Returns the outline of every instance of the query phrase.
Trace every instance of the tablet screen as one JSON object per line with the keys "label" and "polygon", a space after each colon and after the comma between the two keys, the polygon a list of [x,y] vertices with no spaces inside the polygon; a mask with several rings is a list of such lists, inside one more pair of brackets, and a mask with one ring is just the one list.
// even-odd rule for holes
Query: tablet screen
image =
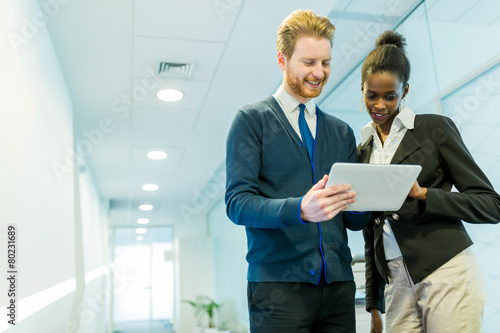
{"label": "tablet screen", "polygon": [[334,163],[331,168],[326,187],[341,184],[348,184],[352,186],[352,191],[356,192],[356,201],[348,206],[347,211],[395,211],[400,209],[412,187],[421,170],[421,165],[393,164],[376,164],[354,163]]}

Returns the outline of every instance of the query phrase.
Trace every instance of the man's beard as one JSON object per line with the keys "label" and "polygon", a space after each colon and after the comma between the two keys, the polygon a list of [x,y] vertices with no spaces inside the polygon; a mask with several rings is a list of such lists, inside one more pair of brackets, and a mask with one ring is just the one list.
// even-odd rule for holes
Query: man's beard
{"label": "man's beard", "polygon": [[325,79],[321,79],[320,87],[316,89],[308,89],[304,86],[307,84],[304,80],[299,79],[288,67],[286,71],[287,76],[286,79],[288,85],[293,92],[299,96],[306,98],[313,98],[319,96],[325,83],[326,83]]}

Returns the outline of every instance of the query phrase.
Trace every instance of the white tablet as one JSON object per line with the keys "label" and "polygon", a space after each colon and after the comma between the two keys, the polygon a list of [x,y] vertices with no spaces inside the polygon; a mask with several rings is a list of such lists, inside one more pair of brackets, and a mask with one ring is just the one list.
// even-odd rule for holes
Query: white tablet
{"label": "white tablet", "polygon": [[356,192],[356,201],[348,206],[347,211],[395,211],[400,209],[412,187],[421,170],[421,165],[393,164],[376,164],[354,163],[334,163],[331,168],[326,187],[341,184],[348,184],[352,186],[352,191]]}

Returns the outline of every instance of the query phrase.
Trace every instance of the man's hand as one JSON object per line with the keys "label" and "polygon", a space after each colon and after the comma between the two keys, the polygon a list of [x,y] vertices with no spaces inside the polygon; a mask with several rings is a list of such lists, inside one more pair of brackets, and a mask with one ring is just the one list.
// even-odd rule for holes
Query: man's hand
{"label": "man's hand", "polygon": [[301,216],[302,220],[312,222],[323,222],[331,219],[341,211],[347,208],[347,205],[355,201],[355,192],[346,192],[351,189],[351,185],[336,185],[325,188],[326,183],[328,179],[328,175],[326,175],[308,191],[301,201]]}

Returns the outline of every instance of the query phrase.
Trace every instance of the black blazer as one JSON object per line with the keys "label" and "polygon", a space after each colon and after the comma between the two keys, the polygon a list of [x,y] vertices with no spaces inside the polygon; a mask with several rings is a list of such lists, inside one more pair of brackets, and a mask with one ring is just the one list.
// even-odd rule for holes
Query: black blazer
{"label": "black blazer", "polygon": [[[427,202],[421,201],[408,197],[399,211],[373,212],[371,220],[363,232],[365,243],[366,275],[366,309],[376,308],[385,312],[384,296],[384,287],[388,280],[388,270],[383,247],[382,228],[387,217],[408,268],[409,273],[414,283],[418,283],[431,273],[463,250],[470,246],[472,242],[463,225],[462,220],[471,223],[498,223],[500,219],[500,198],[485,175],[472,158],[452,120],[444,116],[427,114],[429,115],[416,115],[414,129],[407,131],[390,164],[417,164],[423,167],[418,179],[420,186],[428,188]],[[373,137],[365,143],[358,146],[358,162],[368,163],[372,152]],[[454,185],[459,192],[450,192]]]}

